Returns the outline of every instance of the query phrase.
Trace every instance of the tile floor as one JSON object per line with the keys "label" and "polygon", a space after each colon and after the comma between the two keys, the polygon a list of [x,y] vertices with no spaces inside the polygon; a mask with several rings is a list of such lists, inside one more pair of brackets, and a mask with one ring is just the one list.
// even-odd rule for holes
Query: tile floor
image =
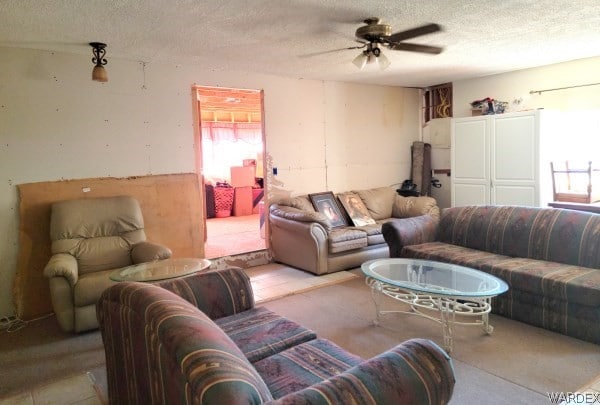
{"label": "tile floor", "polygon": [[356,275],[348,271],[344,271],[318,276],[276,263],[273,263],[255,267],[245,270],[250,277],[254,293],[255,301],[258,303],[268,301],[288,295],[302,292],[332,284],[342,282],[357,277]]}

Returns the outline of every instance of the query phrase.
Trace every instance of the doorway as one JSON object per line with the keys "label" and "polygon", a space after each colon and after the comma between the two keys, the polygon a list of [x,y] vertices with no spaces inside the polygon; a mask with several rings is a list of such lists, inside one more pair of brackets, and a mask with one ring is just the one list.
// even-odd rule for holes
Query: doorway
{"label": "doorway", "polygon": [[266,248],[264,224],[264,207],[265,185],[264,166],[265,146],[263,119],[263,92],[259,90],[195,86],[200,137],[198,158],[205,194],[205,257],[211,259],[263,250]]}

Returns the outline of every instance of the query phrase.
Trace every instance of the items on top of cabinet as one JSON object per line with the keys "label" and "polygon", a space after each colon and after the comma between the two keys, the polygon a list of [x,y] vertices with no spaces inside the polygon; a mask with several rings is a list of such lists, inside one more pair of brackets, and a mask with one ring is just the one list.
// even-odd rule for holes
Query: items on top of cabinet
{"label": "items on top of cabinet", "polygon": [[472,116],[484,115],[501,114],[505,112],[508,102],[501,101],[488,97],[482,99],[473,101],[470,104],[472,108]]}

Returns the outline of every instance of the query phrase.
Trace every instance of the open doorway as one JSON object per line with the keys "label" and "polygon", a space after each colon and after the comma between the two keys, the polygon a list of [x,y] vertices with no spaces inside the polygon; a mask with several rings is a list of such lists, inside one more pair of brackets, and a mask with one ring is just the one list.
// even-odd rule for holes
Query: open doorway
{"label": "open doorway", "polygon": [[264,155],[263,98],[262,91],[258,90],[195,86],[201,143],[199,142],[199,157],[206,200],[204,216],[206,226],[205,257],[210,259],[266,249],[264,231],[264,197],[265,193],[264,168]]}

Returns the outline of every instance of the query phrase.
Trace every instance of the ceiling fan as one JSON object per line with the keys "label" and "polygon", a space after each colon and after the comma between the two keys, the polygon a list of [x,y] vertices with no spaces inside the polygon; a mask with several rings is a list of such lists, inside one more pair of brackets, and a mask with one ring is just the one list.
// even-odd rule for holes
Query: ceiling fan
{"label": "ceiling fan", "polygon": [[365,25],[358,28],[355,33],[356,40],[364,45],[354,47],[350,47],[346,49],[359,49],[366,48],[352,61],[360,70],[368,63],[377,62],[382,71],[389,66],[390,62],[381,51],[381,47],[386,47],[392,50],[398,50],[434,54],[440,54],[444,49],[440,47],[403,42],[405,40],[432,33],[438,32],[442,30],[440,25],[433,23],[427,24],[408,30],[392,33],[392,29],[390,25],[382,24],[380,18],[372,17],[364,20]]}

